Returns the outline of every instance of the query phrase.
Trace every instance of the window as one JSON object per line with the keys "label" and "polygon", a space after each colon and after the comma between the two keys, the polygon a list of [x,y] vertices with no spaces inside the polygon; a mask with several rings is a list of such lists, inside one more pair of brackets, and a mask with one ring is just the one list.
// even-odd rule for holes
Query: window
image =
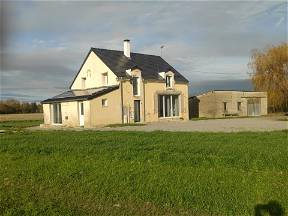
{"label": "window", "polygon": [[85,89],[86,87],[86,78],[84,77],[82,77],[82,89]]}
{"label": "window", "polygon": [[108,73],[103,73],[102,76],[102,84],[103,86],[107,86],[108,84]]}
{"label": "window", "polygon": [[108,100],[106,99],[102,99],[102,107],[107,107],[108,105]]}
{"label": "window", "polygon": [[237,102],[237,110],[240,111],[241,111],[241,102]]}
{"label": "window", "polygon": [[53,123],[56,124],[62,124],[62,116],[61,109],[61,105],[60,103],[57,103],[52,105],[53,107]]}
{"label": "window", "polygon": [[139,77],[134,77],[132,78],[133,92],[134,97],[135,96],[139,96],[140,95],[140,91],[139,86],[140,88],[139,81]]}
{"label": "window", "polygon": [[159,95],[158,100],[158,116],[161,117],[172,117],[179,116],[179,95]]}
{"label": "window", "polygon": [[226,112],[227,112],[227,102],[223,102],[223,111]]}
{"label": "window", "polygon": [[91,77],[91,70],[89,69],[88,68],[86,77]]}
{"label": "window", "polygon": [[84,115],[84,103],[82,101],[80,104],[80,115]]}
{"label": "window", "polygon": [[172,76],[168,75],[167,77],[166,75],[166,87],[169,87],[167,88],[172,87]]}

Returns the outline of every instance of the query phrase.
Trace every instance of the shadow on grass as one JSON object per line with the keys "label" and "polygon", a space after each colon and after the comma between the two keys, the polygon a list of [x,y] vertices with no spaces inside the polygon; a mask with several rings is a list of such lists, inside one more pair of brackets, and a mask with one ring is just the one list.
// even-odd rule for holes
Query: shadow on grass
{"label": "shadow on grass", "polygon": [[276,201],[271,201],[266,204],[257,204],[254,209],[255,209],[255,216],[263,216],[269,214],[267,215],[274,216],[284,216],[285,214],[284,208]]}

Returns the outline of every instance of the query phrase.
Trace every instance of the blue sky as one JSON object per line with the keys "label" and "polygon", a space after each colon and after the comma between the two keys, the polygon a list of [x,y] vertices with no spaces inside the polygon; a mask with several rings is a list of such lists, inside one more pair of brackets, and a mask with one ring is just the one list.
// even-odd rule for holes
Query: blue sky
{"label": "blue sky", "polygon": [[283,1],[209,1],[193,2],[185,1],[131,2],[61,1],[30,2],[7,1],[1,3],[1,98],[13,97],[22,100],[42,100],[66,90],[69,86],[90,48],[95,47],[122,50],[122,41],[127,38],[131,39],[132,51],[137,52],[159,55],[161,45],[166,46],[163,50],[163,58],[171,64],[190,81],[190,93],[194,94],[213,89],[240,89],[247,90],[251,89],[247,66],[252,49],[263,49],[269,46],[287,42],[287,3]]}

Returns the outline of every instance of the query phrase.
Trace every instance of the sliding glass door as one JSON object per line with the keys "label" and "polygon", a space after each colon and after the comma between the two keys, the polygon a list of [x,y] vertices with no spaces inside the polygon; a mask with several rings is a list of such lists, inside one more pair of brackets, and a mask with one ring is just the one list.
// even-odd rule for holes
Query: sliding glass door
{"label": "sliding glass door", "polygon": [[159,95],[158,98],[158,116],[161,117],[175,117],[179,116],[179,95]]}
{"label": "sliding glass door", "polygon": [[62,124],[62,116],[61,109],[61,105],[60,103],[57,103],[52,105],[53,107],[53,123],[56,124]]}

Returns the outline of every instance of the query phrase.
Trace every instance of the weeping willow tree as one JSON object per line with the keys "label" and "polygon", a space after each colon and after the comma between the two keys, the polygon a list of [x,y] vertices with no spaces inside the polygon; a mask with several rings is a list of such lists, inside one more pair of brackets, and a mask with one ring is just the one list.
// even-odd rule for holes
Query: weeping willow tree
{"label": "weeping willow tree", "polygon": [[269,110],[273,112],[280,111],[288,111],[288,43],[284,43],[277,46],[272,46],[267,48],[263,50],[253,50],[249,66],[251,70],[251,74],[252,82],[256,91],[266,91],[267,93]]}

